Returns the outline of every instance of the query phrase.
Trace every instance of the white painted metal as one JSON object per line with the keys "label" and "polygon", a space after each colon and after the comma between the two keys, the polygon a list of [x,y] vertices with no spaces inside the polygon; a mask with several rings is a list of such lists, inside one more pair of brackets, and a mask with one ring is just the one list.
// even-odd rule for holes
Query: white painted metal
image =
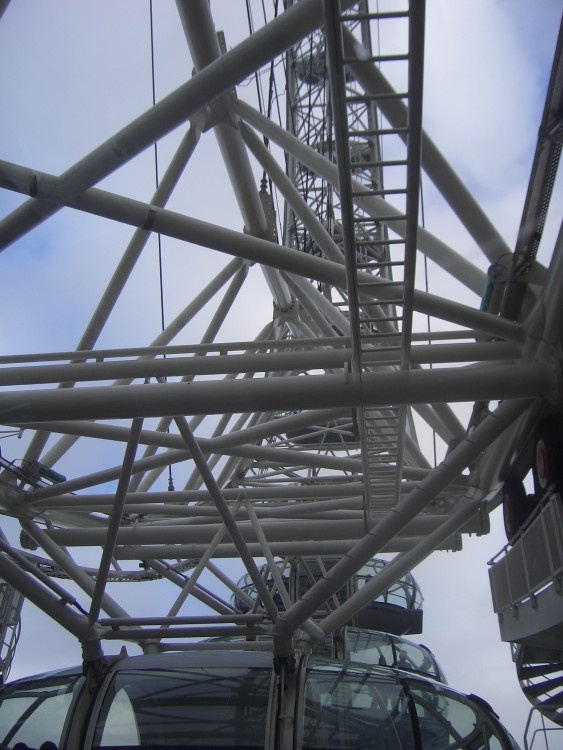
{"label": "white painted metal", "polygon": [[[28,197],[0,222],[1,261],[47,231],[61,207],[80,223],[95,220],[133,233],[87,316],[75,350],[67,337],[40,338],[30,350],[3,351],[0,361],[0,422],[24,433],[3,442],[0,499],[6,539],[0,539],[0,575],[81,641],[86,659],[98,658],[103,640],[131,639],[148,649],[168,649],[180,639],[228,634],[270,634],[278,657],[289,655],[293,639],[304,635],[312,644],[345,622],[434,549],[457,548],[460,533],[483,533],[505,470],[543,408],[560,407],[562,243],[558,240],[547,275],[536,262],[532,303],[511,320],[479,306],[489,263],[510,252],[510,246],[421,127],[421,70],[416,69],[406,109],[371,57],[366,37],[345,13],[354,4],[300,0],[247,36],[222,27],[222,17],[212,18],[207,1],[178,0],[177,23],[189,41],[191,54],[177,62],[186,82],[59,175],[9,155],[0,164],[0,188]],[[285,96],[298,98],[299,67],[294,46],[311,33],[322,44],[321,27],[330,24],[329,64],[316,82],[326,95],[325,116],[336,142],[324,143],[285,126]],[[419,161],[483,252],[481,264],[418,224]],[[342,558],[300,601],[293,601],[279,576],[280,611],[259,570],[262,559],[318,555]],[[101,180],[133,164],[157,141],[161,150],[176,127],[174,154],[156,192],[153,175],[128,196]],[[148,292],[135,277],[156,232],[175,251],[162,256],[171,318],[160,326],[159,309],[148,315]],[[344,147],[359,127],[366,140],[393,134],[402,156],[377,160],[377,180],[360,179]],[[334,607],[334,595],[367,560],[381,551],[396,555],[388,566],[348,602]],[[289,94],[279,91],[281,122],[261,111],[250,82],[272,75],[276,86],[284,86],[286,66]],[[245,617],[228,601],[241,572],[248,571],[264,605]],[[446,278],[439,293],[427,291],[414,263],[426,255]],[[139,583],[134,616],[112,585],[131,586],[143,575],[162,595],[145,596]],[[326,216],[297,177],[310,173],[334,203]],[[349,126],[346,107],[364,93],[379,124],[362,114]],[[290,231],[289,214],[310,237],[319,256],[301,251]],[[414,55],[422,53],[424,25],[418,15],[411,27]],[[395,161],[405,161],[406,186],[401,190],[392,183]],[[369,438],[357,415],[367,412],[381,425]],[[216,132],[221,160],[212,159],[207,129]],[[378,459],[382,472],[369,478],[365,456]],[[384,248],[377,263],[362,256],[367,246]],[[402,426],[391,435],[389,408],[401,414]],[[187,197],[190,179],[209,206],[193,207],[200,195]],[[469,421],[467,405],[482,404],[480,419]],[[319,622],[314,615],[327,600],[334,610]],[[123,305],[128,332],[113,325]],[[45,305],[58,304],[57,294],[44,287]],[[78,282],[68,279],[68,312]],[[215,174],[210,192],[200,163]],[[216,41],[216,30],[225,31],[227,52]],[[438,466],[434,466],[432,433],[439,443]],[[207,576],[215,577],[220,593],[211,593]],[[468,293],[450,294],[449,283]],[[13,2],[3,15],[20,12]],[[364,234],[354,227],[365,218]]]}

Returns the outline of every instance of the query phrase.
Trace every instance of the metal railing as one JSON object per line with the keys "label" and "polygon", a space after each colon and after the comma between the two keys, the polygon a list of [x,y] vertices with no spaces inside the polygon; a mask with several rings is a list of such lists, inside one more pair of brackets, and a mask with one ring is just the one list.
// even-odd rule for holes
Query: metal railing
{"label": "metal railing", "polygon": [[[535,747],[541,750],[555,750],[561,746],[561,742],[563,735],[563,727],[551,726],[546,726],[545,719],[537,707],[533,707],[530,711],[524,733],[524,746],[525,750],[534,750]],[[540,727],[532,726],[532,719],[539,718],[541,725]],[[554,745],[549,742],[553,740]]]}
{"label": "metal railing", "polygon": [[550,493],[546,500],[539,505],[537,510],[523,527],[521,533],[511,544],[507,544],[489,563],[489,574],[494,610],[496,614],[522,603],[531,598],[554,581],[558,581],[560,586],[563,570],[563,513],[561,496],[555,493]]}

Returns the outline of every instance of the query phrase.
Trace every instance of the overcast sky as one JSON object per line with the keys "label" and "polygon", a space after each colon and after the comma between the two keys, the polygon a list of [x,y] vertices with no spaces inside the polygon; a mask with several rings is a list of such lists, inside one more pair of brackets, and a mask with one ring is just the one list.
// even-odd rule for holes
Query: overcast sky
{"label": "overcast sky", "polygon": [[[476,196],[510,246],[515,242],[563,4],[560,0],[427,0],[427,25],[424,126]],[[50,0],[13,0],[0,23],[0,158],[59,174],[151,105],[152,99],[148,3],[140,0]],[[74,349],[131,231],[65,210],[0,256],[3,296],[0,348],[2,353]],[[491,703],[520,742],[529,707],[519,688],[508,644],[502,644],[491,604],[486,563],[505,543],[501,519],[493,517],[489,537],[465,539],[463,553],[436,553],[414,572],[425,597],[425,634],[419,638],[434,651],[454,688],[478,694]],[[101,337],[99,346],[145,345],[160,331],[160,304],[155,242],[135,271],[135,288],[115,311],[113,328]],[[194,158],[192,177],[183,181],[180,194],[189,214],[212,222],[220,214],[222,223],[241,229],[235,202],[220,190],[227,181],[212,138],[205,138]],[[80,661],[80,649],[28,604],[24,609],[22,636],[10,678]],[[187,48],[172,0],[154,2],[156,94],[159,100],[192,73]],[[181,308],[185,299],[216,273],[223,263],[210,254],[208,262],[180,278],[167,271],[166,256],[179,252],[174,243],[164,242],[165,315],[169,321]],[[427,226],[486,271],[487,263],[455,219],[439,207],[430,186],[425,186]],[[154,156],[152,151],[103,182],[106,188],[146,201],[154,186]],[[245,4],[238,0],[211,1],[218,28],[224,30],[229,48],[244,32]],[[239,310],[246,340],[260,329],[250,312],[255,305],[271,310],[271,298],[264,282],[257,282],[252,304]],[[0,191],[0,216],[22,201],[18,195]],[[177,137],[174,133],[159,146],[159,160],[164,164]],[[18,444],[1,442],[2,454],[17,459]],[[430,279],[430,291],[439,291],[444,277],[435,272]],[[543,261],[548,262],[549,244],[544,242]]]}

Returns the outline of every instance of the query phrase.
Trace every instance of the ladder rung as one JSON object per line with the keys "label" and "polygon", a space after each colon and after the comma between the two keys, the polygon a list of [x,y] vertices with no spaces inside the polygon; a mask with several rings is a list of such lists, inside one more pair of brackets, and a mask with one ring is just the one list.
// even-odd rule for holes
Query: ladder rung
{"label": "ladder rung", "polygon": [[370,222],[376,222],[374,223],[396,221],[400,220],[404,221],[406,219],[406,215],[402,214],[397,215],[379,215],[374,217],[372,216],[366,216],[354,217],[353,221],[356,223],[362,223],[366,224]]}
{"label": "ladder rung", "polygon": [[370,410],[365,414],[365,418],[366,422],[373,423],[377,423],[385,421],[387,423],[390,419],[393,420],[398,421],[396,410],[392,409],[393,408],[386,406],[388,407],[382,407],[379,411]]}
{"label": "ladder rung", "polygon": [[[370,341],[373,342],[377,340],[397,337],[398,333],[381,333],[377,332],[379,333],[361,335],[360,338],[362,342]],[[398,351],[402,348],[398,345],[393,345],[386,347],[377,347],[377,351],[386,352],[394,351]],[[362,351],[374,351],[372,348],[368,349],[364,349],[362,346]]]}
{"label": "ladder rung", "polygon": [[397,195],[406,194],[406,188],[385,189],[387,188],[377,188],[375,189],[367,190],[363,191],[357,190],[352,189],[352,196],[366,196],[389,195]]}
{"label": "ladder rung", "polygon": [[409,18],[409,10],[405,11],[385,11],[379,12],[357,13],[343,14],[341,17],[342,21],[347,22],[373,20],[379,20],[403,18]]}
{"label": "ladder rung", "polygon": [[[388,300],[378,301],[374,303],[380,307],[389,306],[397,306],[401,307],[404,303],[404,299],[398,299],[394,300]],[[362,307],[369,307],[368,303],[362,303]],[[394,335],[398,335],[396,331]]]}
{"label": "ladder rung", "polygon": [[404,244],[405,240],[401,238],[402,239],[395,239],[375,240],[370,242],[370,244],[375,246],[386,245],[391,245]]}
{"label": "ladder rung", "polygon": [[[368,248],[374,245],[375,240],[365,239],[362,240],[358,239],[355,242],[355,247],[359,248],[359,252],[365,252],[364,248]],[[378,255],[381,254],[381,250],[378,247]],[[372,257],[372,262],[379,262],[374,259]]]}
{"label": "ladder rung", "polygon": [[[361,347],[361,353],[365,355],[385,353],[386,355],[395,354],[400,355],[401,347],[397,345],[381,346],[380,345],[374,346],[369,346]],[[373,363],[370,362],[368,357],[365,372],[373,372]],[[391,362],[384,363],[391,365]]]}
{"label": "ladder rung", "polygon": [[408,92],[383,92],[375,94],[354,95],[352,96],[346,97],[346,104],[365,104],[372,101],[385,100],[408,99],[409,96]]}
{"label": "ladder rung", "polygon": [[374,262],[369,262],[357,264],[357,270],[368,270],[373,269],[377,270],[381,268],[384,268],[400,266],[404,266],[404,261],[378,261]]}
{"label": "ladder rung", "polygon": [[384,62],[394,62],[409,61],[409,54],[396,54],[394,55],[373,55],[365,58],[351,57],[352,58],[344,57],[343,60],[343,64],[362,64],[371,63],[369,64]]}
{"label": "ladder rung", "polygon": [[[379,287],[377,288],[400,287],[404,286],[402,281],[401,281],[379,277],[373,280],[364,280],[365,277],[361,277],[358,281],[358,285],[360,288],[372,288]],[[382,303],[386,303],[388,304],[391,300],[383,300]]]}
{"label": "ladder rung", "polygon": [[349,130],[349,136],[378,136],[393,135],[408,134],[408,127],[404,127],[396,128],[383,128],[359,130]]}
{"label": "ladder rung", "polygon": [[376,318],[364,318],[361,320],[361,324],[371,323],[394,322],[401,321],[403,318],[403,316],[388,316],[390,317]]}
{"label": "ladder rung", "polygon": [[369,168],[399,166],[407,166],[407,160],[403,159],[397,160],[383,160],[371,161],[351,162],[350,166],[352,170],[365,169]]}

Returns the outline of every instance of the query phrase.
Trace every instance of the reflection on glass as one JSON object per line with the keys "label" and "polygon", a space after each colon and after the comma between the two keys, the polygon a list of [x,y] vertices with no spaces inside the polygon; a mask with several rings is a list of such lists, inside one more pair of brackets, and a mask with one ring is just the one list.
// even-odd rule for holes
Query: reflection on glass
{"label": "reflection on glass", "polygon": [[361,748],[367,750],[414,750],[415,745],[407,695],[402,684],[396,679],[370,673],[350,666],[343,669],[332,668],[328,665],[315,668],[308,672],[305,694],[303,750],[316,750],[331,748]]}
{"label": "reflection on glass", "polygon": [[46,675],[40,678],[33,678],[28,681],[15,683],[4,688],[0,705],[0,747],[13,747],[18,741],[30,747],[38,748],[46,741],[53,742],[57,747],[60,743],[64,722],[72,700],[74,690],[82,680],[81,673],[69,672],[60,673],[55,677]]}
{"label": "reflection on glass", "polygon": [[433,654],[425,647],[400,637],[379,632],[349,627],[346,630],[346,652],[351,660],[373,665],[393,667],[430,676],[442,682],[447,683],[445,676]]}
{"label": "reflection on glass", "polygon": [[251,749],[264,747],[271,672],[269,669],[236,668],[213,669],[192,667],[188,670],[132,670],[117,673],[105,698],[96,728],[94,746],[98,748],[135,747],[235,747]]}
{"label": "reflection on glass", "polygon": [[501,750],[501,748],[515,747],[485,705],[460,694],[456,694],[438,685],[413,682],[410,686],[410,693],[412,697],[423,750]]}
{"label": "reflection on glass", "polygon": [[311,662],[306,679],[302,749],[307,750],[443,750],[514,750],[517,746],[498,722],[490,708],[480,699],[459,694],[440,684],[378,669],[362,669],[360,665],[347,664],[341,665],[318,659]]}

